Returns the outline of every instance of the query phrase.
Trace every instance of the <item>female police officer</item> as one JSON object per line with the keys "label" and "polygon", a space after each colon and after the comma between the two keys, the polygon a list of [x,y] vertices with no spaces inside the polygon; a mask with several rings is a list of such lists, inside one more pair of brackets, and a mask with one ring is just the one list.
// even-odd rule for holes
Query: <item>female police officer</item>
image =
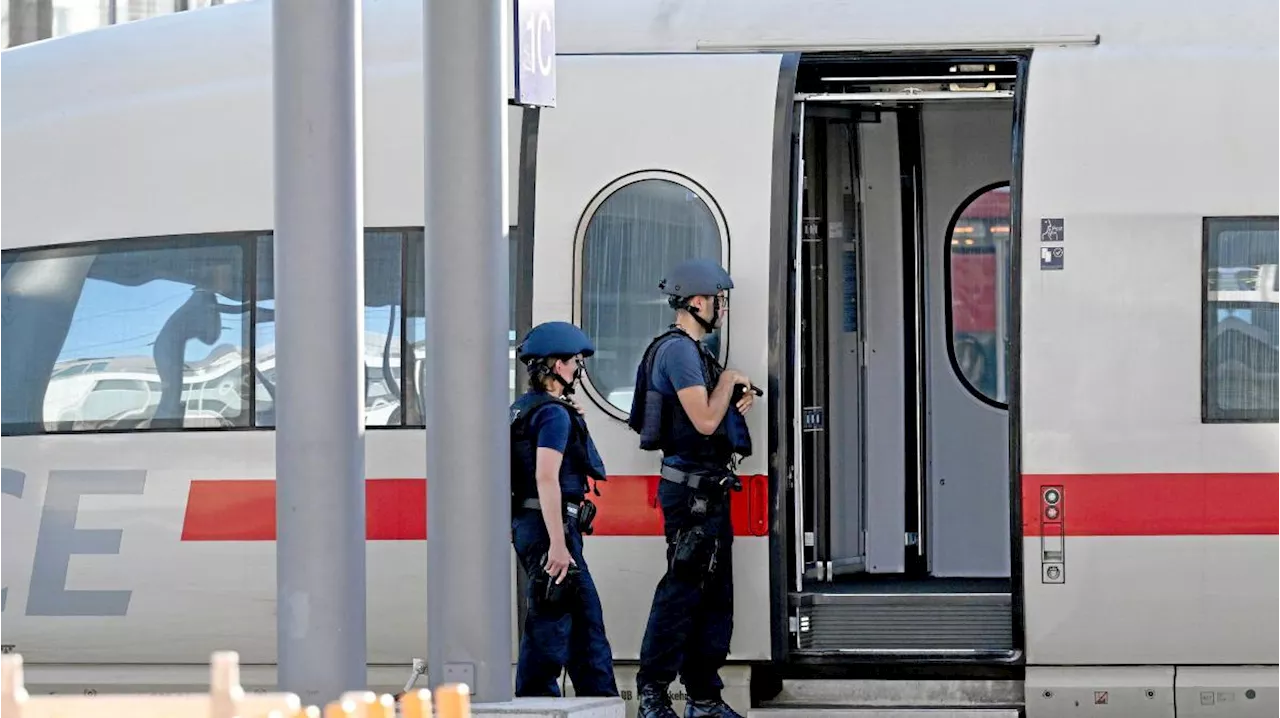
{"label": "female police officer", "polygon": [[528,368],[529,390],[511,406],[512,488],[512,541],[519,560],[529,580],[527,613],[519,653],[515,692],[516,696],[560,696],[556,680],[566,666],[578,696],[618,696],[599,596],[582,553],[583,532],[589,533],[595,506],[586,498],[589,480],[605,480],[605,470],[578,409],[566,398],[583,372],[582,359],[595,353],[591,341],[578,327],[564,322],[547,322],[532,329],[518,349],[520,361]]}

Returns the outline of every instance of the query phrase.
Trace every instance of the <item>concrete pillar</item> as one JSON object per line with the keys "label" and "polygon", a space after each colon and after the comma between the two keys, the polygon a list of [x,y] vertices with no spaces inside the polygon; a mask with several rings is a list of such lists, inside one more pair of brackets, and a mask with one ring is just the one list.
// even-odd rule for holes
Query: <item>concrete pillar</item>
{"label": "concrete pillar", "polygon": [[511,613],[508,398],[508,326],[507,115],[503,65],[503,0],[424,0],[425,156],[426,180],[426,377],[424,382],[427,436],[428,515],[428,673],[431,686],[459,680],[468,683],[481,703],[511,700]]}
{"label": "concrete pillar", "polygon": [[273,0],[276,361],[277,634],[280,690],[297,693],[305,704],[325,705],[346,691],[366,689],[366,621],[363,286],[361,1],[357,0]]}

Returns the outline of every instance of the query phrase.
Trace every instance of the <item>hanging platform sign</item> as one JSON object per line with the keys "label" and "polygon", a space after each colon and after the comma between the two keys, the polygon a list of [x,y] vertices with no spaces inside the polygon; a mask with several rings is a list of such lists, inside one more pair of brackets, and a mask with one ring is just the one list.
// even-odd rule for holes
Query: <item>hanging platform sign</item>
{"label": "hanging platform sign", "polygon": [[513,36],[514,40],[515,76],[515,104],[526,106],[555,107],[556,101],[555,12],[554,0],[513,0],[515,26]]}

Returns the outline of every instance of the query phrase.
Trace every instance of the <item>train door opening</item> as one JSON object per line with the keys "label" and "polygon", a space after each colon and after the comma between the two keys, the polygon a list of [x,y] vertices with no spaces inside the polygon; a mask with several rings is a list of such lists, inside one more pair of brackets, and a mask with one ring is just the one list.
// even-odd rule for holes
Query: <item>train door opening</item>
{"label": "train door opening", "polygon": [[800,364],[793,376],[795,472],[792,488],[791,652],[798,654],[957,655],[997,659],[1015,656],[1008,393],[1011,297],[1012,182],[1014,173],[1017,58],[949,60],[845,59],[801,61],[795,107],[796,203],[794,355]]}

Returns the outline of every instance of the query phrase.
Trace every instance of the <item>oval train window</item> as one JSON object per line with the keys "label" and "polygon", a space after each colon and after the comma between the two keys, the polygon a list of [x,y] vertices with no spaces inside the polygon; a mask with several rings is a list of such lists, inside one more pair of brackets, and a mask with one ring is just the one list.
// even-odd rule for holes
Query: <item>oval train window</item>
{"label": "oval train window", "polygon": [[989,403],[1007,406],[1007,318],[1009,314],[1009,244],[1011,220],[1008,183],[983,189],[968,198],[953,218],[948,238],[949,246],[948,276],[950,349],[953,366],[970,390]]}
{"label": "oval train window", "polygon": [[[596,344],[596,354],[587,361],[587,391],[610,413],[622,417],[630,411],[636,368],[648,343],[672,322],[673,313],[657,286],[666,271],[675,264],[688,258],[703,257],[725,262],[726,226],[711,197],[684,177],[664,172],[644,172],[621,178],[602,190],[587,208],[578,231],[579,303],[581,326]],[[723,357],[724,345],[715,348]]]}

